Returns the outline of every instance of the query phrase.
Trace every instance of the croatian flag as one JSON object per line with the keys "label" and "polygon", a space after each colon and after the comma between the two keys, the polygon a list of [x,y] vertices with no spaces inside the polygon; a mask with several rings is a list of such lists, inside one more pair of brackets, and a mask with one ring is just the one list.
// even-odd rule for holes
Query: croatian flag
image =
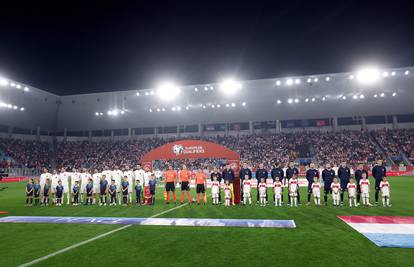
{"label": "croatian flag", "polygon": [[337,216],[343,221],[357,231],[362,234],[378,246],[383,247],[414,248],[414,217],[386,216]]}

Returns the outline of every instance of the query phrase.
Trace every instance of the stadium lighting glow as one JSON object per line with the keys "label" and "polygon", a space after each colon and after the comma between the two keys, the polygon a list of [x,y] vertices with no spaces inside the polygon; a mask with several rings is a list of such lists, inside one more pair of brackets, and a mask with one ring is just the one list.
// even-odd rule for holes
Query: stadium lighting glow
{"label": "stadium lighting glow", "polygon": [[209,88],[206,86],[204,88],[205,91],[208,91]]}
{"label": "stadium lighting glow", "polygon": [[99,116],[99,113],[97,112],[95,112],[95,116]]}
{"label": "stadium lighting glow", "polygon": [[378,81],[380,77],[380,74],[377,68],[373,67],[369,67],[361,69],[357,73],[357,81],[363,84],[370,84],[374,83]]}
{"label": "stadium lighting glow", "polygon": [[191,108],[188,106],[186,106],[186,110],[189,110]]}
{"label": "stadium lighting glow", "polygon": [[323,98],[322,96],[322,101],[325,101],[326,99],[325,95]]}
{"label": "stadium lighting glow", "polygon": [[394,70],[392,73],[391,71],[391,76],[395,76],[396,74],[396,72]]}
{"label": "stadium lighting glow", "polygon": [[287,103],[288,102],[290,104],[294,103],[293,102],[293,99],[288,99]]}
{"label": "stadium lighting glow", "polygon": [[211,108],[213,108],[214,110],[215,106],[214,103],[213,105],[212,103]]}
{"label": "stadium lighting glow", "polygon": [[385,93],[381,93],[380,96],[381,97],[385,97]]}
{"label": "stadium lighting glow", "polygon": [[18,107],[17,106],[13,106],[13,109],[18,109]]}
{"label": "stadium lighting glow", "polygon": [[8,103],[7,108],[12,109],[13,106],[10,104],[9,105]]}
{"label": "stadium lighting glow", "polygon": [[150,91],[150,95],[154,95],[156,93],[154,91]]}
{"label": "stadium lighting glow", "polygon": [[113,110],[112,113],[113,116],[117,116],[118,115],[118,111],[117,110]]}
{"label": "stadium lighting glow", "polygon": [[235,94],[238,90],[242,88],[242,84],[234,80],[230,79],[226,80],[221,83],[220,84],[220,88],[223,93],[227,95],[231,95]]}
{"label": "stadium lighting glow", "polygon": [[206,109],[206,106],[204,105],[201,107],[204,109]]}
{"label": "stadium lighting glow", "polygon": [[177,108],[173,107],[171,109],[173,112],[177,110],[175,109]]}
{"label": "stadium lighting glow", "polygon": [[181,107],[179,106],[175,109],[177,109],[177,111],[181,111]]}
{"label": "stadium lighting glow", "polygon": [[0,85],[3,86],[7,86],[8,84],[8,80],[6,78],[0,77]]}
{"label": "stadium lighting glow", "polygon": [[16,84],[12,82],[10,85],[10,86],[15,87],[16,87]]}
{"label": "stadium lighting glow", "polygon": [[169,82],[164,82],[158,87],[157,91],[157,95],[164,101],[170,101],[176,98],[180,92],[180,89],[176,86],[173,84]]}
{"label": "stadium lighting glow", "polygon": [[357,99],[358,97],[359,96],[355,95],[354,94],[353,99]]}
{"label": "stadium lighting glow", "polygon": [[148,96],[149,94],[149,92],[145,92],[145,96]]}
{"label": "stadium lighting glow", "polygon": [[108,115],[112,115],[112,111],[108,111],[107,113]]}
{"label": "stadium lighting glow", "polygon": [[217,108],[220,108],[222,106],[219,104],[217,104]]}
{"label": "stadium lighting glow", "polygon": [[136,96],[140,96],[140,93],[138,92],[137,91]]}
{"label": "stadium lighting glow", "polygon": [[165,112],[167,110],[164,108],[162,108],[162,111]]}
{"label": "stadium lighting glow", "polygon": [[291,86],[293,84],[293,80],[291,79],[287,79],[286,84],[286,85]]}
{"label": "stadium lighting glow", "polygon": [[228,103],[224,106],[229,107],[230,107],[230,103],[229,105]]}
{"label": "stadium lighting glow", "polygon": [[397,94],[398,93],[394,92],[393,91],[392,96],[396,96]]}
{"label": "stadium lighting glow", "polygon": [[330,77],[328,77],[330,76],[326,77],[326,81],[330,81]]}
{"label": "stadium lighting glow", "polygon": [[153,111],[150,107],[149,112],[151,112],[152,114]]}
{"label": "stadium lighting glow", "polygon": [[243,107],[246,106],[246,102],[242,102],[242,105]]}
{"label": "stadium lighting glow", "polygon": [[311,101],[314,102],[317,100],[314,98],[312,98]]}
{"label": "stadium lighting glow", "polygon": [[364,95],[362,93],[360,96],[360,99],[364,99]]}
{"label": "stadium lighting glow", "polygon": [[160,108],[157,108],[157,112],[160,112],[161,111]]}
{"label": "stadium lighting glow", "polygon": [[27,88],[26,86],[24,89],[24,92],[28,92],[29,90],[28,86]]}
{"label": "stadium lighting glow", "polygon": [[214,90],[214,86],[210,86],[210,90]]}
{"label": "stadium lighting glow", "polygon": [[105,114],[101,112],[100,115],[101,116],[103,116]]}
{"label": "stadium lighting glow", "polygon": [[26,108],[22,107],[21,106],[20,111],[24,111],[25,109]]}
{"label": "stadium lighting glow", "polygon": [[349,78],[351,80],[355,79],[354,78],[354,75],[350,75]]}
{"label": "stadium lighting glow", "polygon": [[277,104],[281,104],[283,102],[281,100],[277,100]]}
{"label": "stadium lighting glow", "polygon": [[311,83],[312,79],[310,78],[308,78],[307,81],[307,83]]}
{"label": "stadium lighting glow", "polygon": [[318,82],[318,78],[314,78],[313,82],[314,80],[314,82]]}
{"label": "stadium lighting glow", "polygon": [[299,99],[296,98],[294,101],[295,103],[299,103]]}
{"label": "stadium lighting glow", "polygon": [[276,81],[276,85],[279,86],[281,85],[281,83],[278,79],[278,81]]}
{"label": "stadium lighting glow", "polygon": [[235,103],[231,103],[231,107],[236,107],[236,104]]}
{"label": "stadium lighting glow", "polygon": [[342,99],[345,100],[346,100],[346,96],[342,96]]}
{"label": "stadium lighting glow", "polygon": [[197,92],[198,92],[198,88],[194,88],[194,91]]}
{"label": "stadium lighting glow", "polygon": [[300,79],[295,79],[295,84],[300,84]]}
{"label": "stadium lighting glow", "polygon": [[374,94],[374,96],[372,97],[377,98],[378,96],[378,94]]}
{"label": "stadium lighting glow", "polygon": [[389,75],[390,74],[386,71],[385,70],[382,74],[383,77],[388,77]]}
{"label": "stadium lighting glow", "polygon": [[21,87],[21,85],[20,84],[16,84],[16,88],[20,89]]}
{"label": "stadium lighting glow", "polygon": [[309,98],[307,98],[306,97],[305,102],[309,102]]}
{"label": "stadium lighting glow", "polygon": [[123,109],[120,113],[123,115],[124,113],[125,115],[125,111]]}
{"label": "stadium lighting glow", "polygon": [[404,73],[405,75],[409,75],[410,71],[408,70],[407,69]]}

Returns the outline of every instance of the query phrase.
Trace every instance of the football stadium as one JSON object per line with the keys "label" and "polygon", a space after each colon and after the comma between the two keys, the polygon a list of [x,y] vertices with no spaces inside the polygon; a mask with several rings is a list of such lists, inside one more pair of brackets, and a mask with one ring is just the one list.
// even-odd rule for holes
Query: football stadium
{"label": "football stadium", "polygon": [[[75,90],[72,85],[84,80],[60,77],[63,84],[71,79],[66,92],[49,86],[42,70],[36,71],[36,62],[30,62],[30,72],[14,73],[14,65],[2,63],[0,68],[0,266],[147,266],[305,266],[412,266],[414,259],[414,59],[411,54],[412,64],[399,65],[366,63],[340,72],[320,71],[303,71],[298,75],[277,75],[247,79],[239,73],[223,74],[208,82],[200,81],[195,83],[172,77],[161,79],[151,85],[134,88],[113,88],[114,83],[99,92],[100,81],[90,77],[98,90]],[[65,58],[76,57],[76,63],[88,57],[70,53]],[[210,43],[210,49],[226,49]],[[37,52],[17,50],[25,55]],[[37,42],[34,37],[27,42]]]}

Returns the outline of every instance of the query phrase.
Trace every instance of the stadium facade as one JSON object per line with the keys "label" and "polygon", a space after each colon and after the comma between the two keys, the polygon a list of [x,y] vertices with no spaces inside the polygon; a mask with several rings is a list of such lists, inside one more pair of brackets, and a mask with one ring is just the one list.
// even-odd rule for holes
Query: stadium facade
{"label": "stadium facade", "polygon": [[413,89],[414,83],[414,67],[381,70],[377,82],[370,84],[363,84],[358,81],[357,73],[336,73],[243,81],[240,82],[240,88],[233,95],[223,94],[220,84],[214,83],[179,86],[180,94],[172,101],[161,101],[156,89],[145,89],[88,94],[59,96],[34,87],[4,78],[0,80],[0,97],[1,103],[0,134],[11,136],[28,136],[48,139],[52,137],[76,139],[91,138],[122,138],[173,135],[184,135],[273,132],[308,129],[329,130],[348,129],[414,127]]}

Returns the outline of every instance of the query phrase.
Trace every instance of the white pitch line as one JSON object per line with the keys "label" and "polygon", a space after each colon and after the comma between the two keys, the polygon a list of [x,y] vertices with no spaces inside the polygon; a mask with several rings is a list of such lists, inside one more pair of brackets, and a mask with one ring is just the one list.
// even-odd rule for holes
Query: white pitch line
{"label": "white pitch line", "polygon": [[[31,266],[40,262],[48,259],[55,256],[66,252],[76,248],[94,241],[117,232],[128,228],[132,226],[132,224],[129,224],[99,235],[84,241],[78,243],[68,247],[62,249],[47,255],[24,264],[19,265],[19,267],[22,267]],[[161,212],[151,216],[148,218],[153,218],[164,214],[174,210],[185,206],[189,204],[187,203],[180,205],[167,210]]]}

